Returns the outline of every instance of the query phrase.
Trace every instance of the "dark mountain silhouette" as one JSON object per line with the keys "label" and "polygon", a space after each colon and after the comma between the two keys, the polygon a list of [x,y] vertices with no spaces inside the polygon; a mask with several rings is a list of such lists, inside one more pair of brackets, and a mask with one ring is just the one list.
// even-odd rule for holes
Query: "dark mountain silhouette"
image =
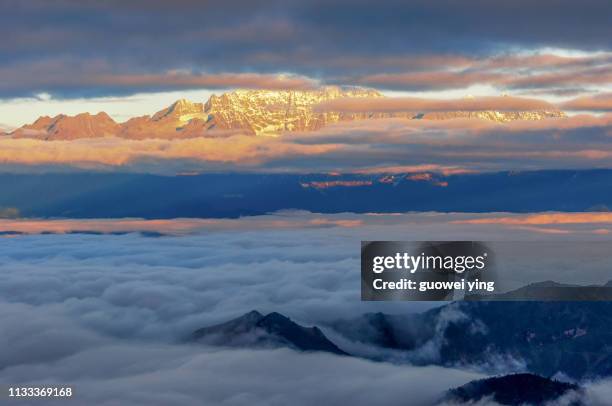
{"label": "dark mountain silhouette", "polygon": [[92,173],[0,174],[0,208],[12,208],[23,217],[58,217],[89,218],[132,217],[156,218],[195,217],[217,218],[264,214],[285,209],[296,209],[322,213],[355,212],[378,212],[382,213],[411,211],[478,212],[601,211],[612,207],[612,170],[509,172],[449,175],[423,174],[334,175],[330,174],[213,174],[182,176],[165,176],[117,173]]}
{"label": "dark mountain silhouette", "polygon": [[[412,363],[419,365],[468,366],[494,369],[505,373],[524,371],[544,376],[551,376],[560,373],[577,380],[612,376],[612,302],[455,302],[420,314],[392,315],[381,313],[365,314],[354,319],[336,321],[329,326],[351,341],[405,352]],[[324,351],[339,354],[347,354],[326,337],[318,327],[303,327],[277,312],[266,315],[253,311],[225,323],[200,329],[193,333],[192,340],[214,345],[254,347],[288,347],[305,351]],[[372,357],[378,360],[385,360],[384,355]]]}
{"label": "dark mountain silhouette", "polygon": [[[558,381],[531,374],[514,374],[510,375],[495,377],[474,381],[449,391],[443,401],[456,404],[476,402],[486,399],[502,405],[518,406],[533,405],[539,405],[556,400],[572,391],[580,392],[581,388],[577,385]],[[568,402],[567,406],[581,406],[585,404],[579,398],[581,393],[577,393],[577,399]]]}
{"label": "dark mountain silhouette", "polygon": [[318,327],[303,327],[284,316],[275,312],[264,315],[256,311],[252,311],[242,316],[224,323],[196,330],[192,336],[193,340],[213,345],[256,347],[277,347],[284,346],[304,351],[321,351],[344,355],[348,355],[328,339]]}
{"label": "dark mountain silhouette", "polygon": [[434,334],[434,326],[423,314],[391,315],[379,312],[377,313],[367,313],[353,319],[335,321],[330,326],[347,338],[353,341],[361,341],[381,347],[400,350],[413,350],[426,343]]}
{"label": "dark mountain silhouette", "polygon": [[[446,363],[468,362],[473,363],[486,362],[486,358],[492,354],[502,354],[524,362],[528,371],[550,377],[559,371],[575,379],[612,375],[612,302],[462,302],[455,304],[457,310],[465,314],[467,318],[449,323],[444,332],[444,344],[440,351],[442,360]],[[434,319],[443,313],[435,310],[427,315]],[[484,328],[476,329],[469,329],[477,322]]]}
{"label": "dark mountain silhouette", "polygon": [[[573,379],[584,379],[612,375],[612,302],[496,302],[475,301],[471,302],[457,302],[419,314],[399,315],[367,314],[354,319],[335,322],[331,326],[339,333],[352,340],[384,348],[409,351],[415,363],[451,366],[460,365],[482,366],[511,372],[515,368],[546,376],[552,376],[560,371]],[[436,348],[436,354],[431,353],[432,346]]]}
{"label": "dark mountain silhouette", "polygon": [[490,300],[501,301],[524,300],[549,301],[561,301],[565,300],[582,301],[612,301],[612,286],[609,281],[606,285],[590,285],[586,286],[557,283],[553,281],[544,281],[530,284],[512,291],[504,293],[486,294],[476,294],[466,295],[465,300]]}

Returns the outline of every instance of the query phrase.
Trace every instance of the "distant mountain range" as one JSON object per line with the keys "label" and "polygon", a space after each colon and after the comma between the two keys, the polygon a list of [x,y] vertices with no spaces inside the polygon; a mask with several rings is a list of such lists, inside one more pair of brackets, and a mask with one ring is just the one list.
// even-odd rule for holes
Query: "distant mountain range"
{"label": "distant mountain range", "polygon": [[612,280],[604,285],[579,285],[563,284],[552,281],[544,281],[530,284],[526,286],[504,293],[484,294],[472,294],[466,295],[465,300],[490,300],[501,301],[524,300],[547,301],[559,301],[563,300],[584,301],[612,301]]}
{"label": "distant mountain range", "polygon": [[[489,358],[500,362],[506,356],[520,358],[525,364],[524,369],[533,373],[512,373],[512,367],[501,364],[497,366],[498,371],[506,369],[501,375],[474,381],[447,391],[436,404],[452,405],[494,404],[514,406],[547,404],[566,396],[565,406],[584,406],[584,390],[577,384],[562,382],[547,377],[559,372],[578,380],[610,376],[612,372],[612,348],[609,343],[612,331],[612,303],[599,304],[579,303],[463,303],[450,304],[421,314],[398,315],[366,314],[355,319],[336,322],[329,326],[349,340],[396,350],[389,360],[380,357],[376,360],[397,362],[397,351],[423,352],[420,357],[413,357],[410,363],[424,365],[435,364],[456,367],[480,368]],[[227,322],[196,330],[188,340],[192,342],[217,346],[251,348],[271,348],[286,347],[301,351],[318,351],[341,355],[350,355],[328,339],[318,327],[304,327],[276,312],[264,315],[255,310]],[[439,358],[432,357],[432,341],[438,342]]]}
{"label": "distant mountain range", "polygon": [[415,112],[384,113],[380,112],[349,112],[319,111],[315,107],[323,102],[343,98],[383,98],[382,94],[375,90],[360,88],[344,88],[330,86],[312,90],[238,90],[217,96],[213,95],[203,104],[182,99],[151,116],[135,117],[123,123],[117,123],[107,114],[103,112],[96,114],[83,113],[75,116],[59,115],[53,117],[43,116],[34,122],[12,131],[9,135],[16,138],[32,138],[44,140],[69,140],[113,136],[130,139],[162,138],[173,139],[200,137],[219,137],[238,132],[253,135],[278,135],[284,132],[317,130],[329,124],[345,121],[398,117],[410,119],[422,119],[441,120],[455,118],[476,118],[499,122],[519,120],[539,120],[545,118],[563,117],[564,113],[558,110],[524,111],[495,111]]}
{"label": "distant mountain range", "polygon": [[366,314],[353,319],[336,321],[329,326],[348,339],[377,347],[403,351],[411,362],[422,365],[467,366],[502,372],[526,371],[545,376],[552,376],[561,373],[574,379],[587,379],[612,375],[612,302],[457,302],[419,314],[391,315],[380,313]]}
{"label": "distant mountain range", "polygon": [[[397,361],[402,353],[404,359],[415,365],[434,365],[475,368],[500,373],[527,372],[544,376],[553,376],[560,373],[577,381],[612,376],[612,302],[455,302],[418,314],[390,315],[381,313],[365,314],[354,318],[327,323],[325,327],[344,337],[342,348],[331,340],[317,327],[303,327],[279,313],[262,314],[254,311],[222,324],[201,328],[193,333],[191,340],[212,345],[250,347],[287,347],[303,351],[320,351],[343,355],[360,356],[380,361]],[[359,349],[364,345],[381,350],[362,354]],[[359,344],[351,350],[350,342]],[[394,350],[388,356],[384,350]]]}
{"label": "distant mountain range", "polygon": [[377,174],[367,175],[345,174],[212,174],[181,176],[163,176],[139,174],[97,173],[0,174],[0,212],[7,216],[40,217],[111,218],[127,217],[164,218],[188,217],[224,218],[263,214],[292,209],[323,213],[353,212],[357,213],[374,212],[384,213],[414,211],[473,212],[608,211],[612,206],[612,170],[507,172],[472,174],[443,175],[430,173],[410,174]]}

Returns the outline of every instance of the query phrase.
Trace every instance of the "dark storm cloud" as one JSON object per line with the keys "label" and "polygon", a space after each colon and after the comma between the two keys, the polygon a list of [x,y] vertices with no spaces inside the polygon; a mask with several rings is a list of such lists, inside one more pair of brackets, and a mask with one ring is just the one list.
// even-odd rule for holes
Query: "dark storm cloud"
{"label": "dark storm cloud", "polygon": [[[612,5],[606,0],[589,0],[577,2],[567,0],[495,2],[476,0],[457,2],[448,0],[435,2],[420,0],[410,2],[390,1],[379,2],[338,0],[333,2],[313,1],[172,1],[71,1],[11,0],[0,3],[0,35],[7,40],[0,42],[0,71],[5,79],[0,87],[0,97],[25,95],[48,90],[58,95],[115,94],[135,92],[135,88],[126,83],[96,82],[98,76],[166,75],[170,71],[183,69],[194,74],[289,72],[327,81],[343,81],[340,77],[371,74],[405,73],[405,69],[420,66],[410,60],[428,56],[431,63],[420,68],[445,68],[447,63],[469,57],[481,58],[522,48],[556,47],[586,50],[610,50]],[[177,88],[163,82],[151,85],[151,89]]]}

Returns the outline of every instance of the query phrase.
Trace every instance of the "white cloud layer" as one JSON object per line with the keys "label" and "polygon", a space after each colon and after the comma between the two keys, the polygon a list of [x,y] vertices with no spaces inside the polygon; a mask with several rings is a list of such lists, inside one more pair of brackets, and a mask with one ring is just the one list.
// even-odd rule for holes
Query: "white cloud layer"
{"label": "white cloud layer", "polygon": [[[201,405],[271,405],[354,404],[425,405],[435,400],[443,391],[481,376],[477,373],[434,367],[417,367],[379,363],[328,354],[300,354],[287,349],[271,350],[216,349],[180,343],[196,328],[227,320],[255,308],[262,312],[279,311],[306,325],[330,319],[354,317],[365,312],[381,311],[399,313],[422,310],[430,304],[368,303],[359,301],[359,239],[405,239],[500,238],[500,226],[448,223],[451,219],[470,217],[428,213],[390,217],[345,215],[327,216],[336,219],[359,218],[366,223],[358,228],[331,222],[316,228],[302,228],[298,220],[295,228],[263,228],[251,219],[244,219],[244,228],[236,227],[236,220],[227,221],[229,229],[207,227],[192,234],[154,238],[139,235],[34,234],[1,239],[0,252],[0,346],[7,350],[0,352],[0,383],[25,384],[46,383],[73,384],[80,404],[97,405]],[[507,229],[501,238],[539,238],[531,231]],[[310,218],[315,215],[302,214],[267,216],[267,220]],[[606,387],[599,383],[590,388],[594,396],[603,396]],[[572,238],[562,234],[553,238]]]}

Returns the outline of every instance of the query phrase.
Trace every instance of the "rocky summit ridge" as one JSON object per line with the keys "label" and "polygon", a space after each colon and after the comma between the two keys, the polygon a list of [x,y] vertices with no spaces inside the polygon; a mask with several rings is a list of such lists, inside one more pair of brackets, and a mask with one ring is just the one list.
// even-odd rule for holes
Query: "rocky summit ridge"
{"label": "rocky summit ridge", "polygon": [[315,108],[322,103],[339,98],[382,98],[386,96],[375,90],[355,87],[346,88],[335,86],[327,86],[322,88],[306,90],[239,90],[211,96],[205,103],[197,103],[182,99],[150,116],[134,117],[123,123],[117,123],[107,114],[103,112],[93,115],[86,112],[75,116],[60,115],[53,117],[42,117],[7,134],[15,138],[32,138],[46,140],[68,140],[114,136],[129,139],[141,139],[152,138],[175,139],[199,137],[218,137],[239,133],[257,136],[275,136],[289,132],[307,132],[317,130],[327,125],[345,121],[393,118],[442,120],[458,118],[473,118],[503,123],[516,120],[537,120],[564,116],[563,112],[556,110],[524,111],[466,111],[421,113],[417,112],[345,112],[321,110]]}

